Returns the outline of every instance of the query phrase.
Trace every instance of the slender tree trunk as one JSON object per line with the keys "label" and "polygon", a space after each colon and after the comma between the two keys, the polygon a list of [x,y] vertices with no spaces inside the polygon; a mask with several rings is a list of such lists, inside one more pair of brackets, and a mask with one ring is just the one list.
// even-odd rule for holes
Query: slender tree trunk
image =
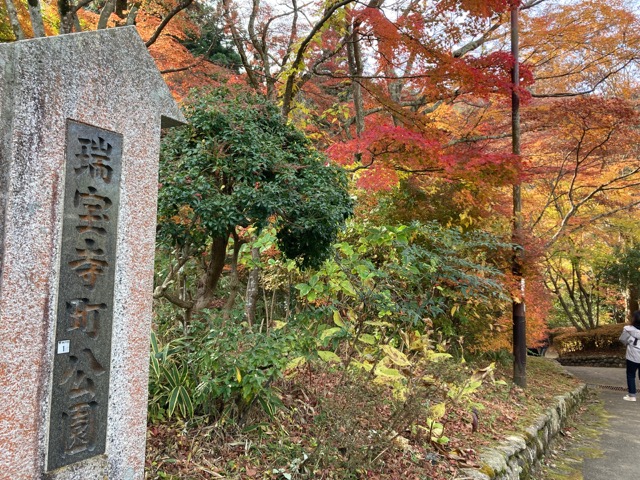
{"label": "slender tree trunk", "polygon": [[9,18],[12,30],[17,40],[21,40],[25,39],[25,35],[19,22],[17,10],[12,0],[5,0],[5,3]]}
{"label": "slender tree trunk", "polygon": [[636,285],[630,284],[627,288],[625,294],[625,298],[626,310],[625,314],[627,320],[631,319],[634,312],[639,310],[638,293],[638,289]]}
{"label": "slender tree trunk", "polygon": [[184,311],[183,324],[183,336],[187,337],[189,333],[189,327],[190,323],[191,323],[193,310],[190,308]]}
{"label": "slender tree trunk", "polygon": [[360,36],[357,25],[350,25],[350,30],[349,39],[347,45],[348,62],[351,78],[351,83],[355,114],[356,136],[358,137],[364,132],[364,105],[362,93],[361,79],[362,75],[362,63],[360,47]]}
{"label": "slender tree trunk", "polygon": [[246,73],[248,82],[251,87],[257,90],[259,90],[261,86],[245,49],[244,37],[238,27],[238,18],[232,0],[222,0],[221,4],[223,8],[223,15],[231,34],[232,39],[241,58],[241,61]]}
{"label": "slender tree trunk", "polygon": [[250,15],[248,27],[248,32],[252,47],[259,57],[262,64],[262,68],[267,92],[267,98],[275,102],[277,95],[276,80],[271,73],[271,63],[268,50],[267,43],[268,26],[264,25],[261,27],[265,29],[259,37],[256,28],[256,23],[260,10],[261,4],[260,0],[252,0],[253,7]]}
{"label": "slender tree trunk", "polygon": [[269,317],[270,321],[273,321],[277,300],[277,289],[274,289],[272,293],[271,304],[270,303],[269,313]]}
{"label": "slender tree trunk", "polygon": [[291,288],[292,290],[291,274],[289,273],[287,277],[287,282],[286,289],[284,295],[284,299],[285,319],[287,322],[290,317],[291,313]]}
{"label": "slender tree trunk", "polygon": [[269,303],[267,299],[266,290],[262,287],[263,300],[265,312],[265,320],[266,330],[268,331],[271,319],[269,312]]}
{"label": "slender tree trunk", "polygon": [[126,21],[126,25],[129,26],[135,25],[136,20],[139,9],[141,5],[141,1],[137,1],[132,4],[128,13]]}
{"label": "slender tree trunk", "polygon": [[65,34],[73,32],[71,31],[81,32],[82,30],[77,13],[81,8],[83,8],[94,0],[79,0],[78,4],[74,4],[69,0],[58,0],[57,4],[60,21],[60,29],[59,27],[60,34]]}
{"label": "slender tree trunk", "polygon": [[196,300],[193,310],[198,311],[204,308],[208,308],[211,302],[214,298],[215,290],[217,286],[225,264],[227,247],[229,236],[225,237],[220,237],[213,239],[210,254],[210,260],[206,266],[206,270],[199,283]]}
{"label": "slender tree trunk", "polygon": [[228,298],[223,309],[223,323],[229,321],[233,307],[235,303],[239,289],[240,283],[238,275],[237,263],[238,263],[239,252],[243,242],[241,242],[238,236],[234,233],[234,239],[233,252],[230,269],[231,269],[230,276],[231,278]]}
{"label": "slender tree trunk", "polygon": [[42,17],[41,8],[39,0],[28,0],[28,8],[31,20],[31,23],[34,35],[37,38],[46,36]]}
{"label": "slender tree trunk", "polygon": [[100,15],[97,27],[98,30],[102,29],[106,29],[111,15],[115,10],[116,4],[116,0],[107,0],[107,2],[105,3]]}
{"label": "slender tree trunk", "polygon": [[82,29],[77,12],[73,14],[73,17],[74,31],[80,33],[78,32],[82,32]]}
{"label": "slender tree trunk", "polygon": [[[525,307],[525,283],[522,273],[522,265],[523,253],[521,248],[514,252],[512,269],[515,277],[520,283],[520,293],[519,298],[514,298],[512,305],[513,329],[514,383],[522,388],[526,388],[526,330]],[[521,162],[520,153],[520,117],[519,108],[520,102],[518,90],[519,84],[519,43],[518,20],[518,7],[514,6],[511,12],[511,50],[514,61],[512,72],[513,91],[512,96],[512,152],[517,163],[517,171],[520,172]],[[522,209],[521,186],[519,179],[518,183],[513,186],[513,236],[515,244],[522,244]]]}
{"label": "slender tree trunk", "polygon": [[252,259],[255,264],[249,275],[246,291],[245,310],[245,318],[251,327],[255,322],[257,301],[259,293],[259,282],[260,270],[258,264],[260,260],[260,251],[259,247],[252,247],[251,251]]}

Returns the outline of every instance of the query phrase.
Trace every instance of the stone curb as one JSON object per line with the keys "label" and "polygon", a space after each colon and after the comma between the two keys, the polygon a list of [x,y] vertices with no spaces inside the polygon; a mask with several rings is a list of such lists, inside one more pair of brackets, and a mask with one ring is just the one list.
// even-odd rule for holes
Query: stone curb
{"label": "stone curb", "polygon": [[573,391],[562,396],[555,397],[555,406],[549,408],[533,425],[526,429],[524,434],[517,434],[509,436],[499,446],[479,452],[481,466],[477,469],[462,469],[463,476],[458,480],[517,480],[529,478],[529,473],[544,455],[551,441],[558,433],[566,421],[568,416],[585,398],[587,391],[587,385],[582,385]]}
{"label": "stone curb", "polygon": [[614,368],[622,368],[626,367],[626,358],[623,356],[573,356],[569,357],[559,357],[556,359],[562,366],[580,366]]}

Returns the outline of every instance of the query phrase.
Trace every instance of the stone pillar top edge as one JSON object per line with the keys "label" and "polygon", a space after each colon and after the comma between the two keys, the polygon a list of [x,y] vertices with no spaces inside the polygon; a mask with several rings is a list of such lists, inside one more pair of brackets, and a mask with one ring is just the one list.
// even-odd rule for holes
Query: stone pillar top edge
{"label": "stone pillar top edge", "polygon": [[[179,126],[187,123],[180,109],[172,96],[153,59],[149,53],[135,26],[125,26],[92,31],[77,32],[61,35],[27,39],[0,44],[0,65],[3,65],[3,57],[9,57],[12,52],[17,52],[23,49],[39,48],[46,49],[46,44],[52,45],[57,44],[63,47],[85,49],[89,47],[96,52],[100,50],[110,52],[114,55],[125,49],[132,62],[139,66],[135,74],[141,77],[140,85],[146,85],[153,84],[154,94],[153,96],[160,115],[162,128]],[[141,92],[141,95],[148,94],[148,89]]]}

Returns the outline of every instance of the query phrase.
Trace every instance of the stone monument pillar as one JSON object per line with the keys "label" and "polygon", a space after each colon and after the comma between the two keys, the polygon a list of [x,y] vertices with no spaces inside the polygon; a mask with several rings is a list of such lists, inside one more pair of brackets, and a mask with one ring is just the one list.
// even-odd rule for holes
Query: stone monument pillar
{"label": "stone monument pillar", "polygon": [[0,478],[19,480],[49,479],[53,480],[142,479],[144,474],[149,344],[151,314],[160,128],[177,125],[185,121],[134,27],[127,27],[0,44]]}

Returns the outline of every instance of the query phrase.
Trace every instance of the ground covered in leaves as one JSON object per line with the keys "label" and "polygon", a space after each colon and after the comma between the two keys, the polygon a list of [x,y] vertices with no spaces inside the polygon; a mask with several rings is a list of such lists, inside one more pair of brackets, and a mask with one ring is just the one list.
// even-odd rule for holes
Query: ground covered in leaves
{"label": "ground covered in leaves", "polygon": [[269,416],[257,403],[247,416],[236,421],[197,419],[187,422],[177,420],[149,426],[147,449],[147,479],[154,479],[345,479],[415,479],[436,480],[457,478],[459,469],[476,466],[479,449],[498,442],[507,435],[526,428],[553,403],[554,397],[571,391],[579,385],[576,380],[564,374],[556,363],[549,359],[529,358],[527,366],[527,387],[524,391],[511,383],[511,367],[498,365],[490,375],[482,374],[482,385],[477,388],[470,378],[478,379],[487,366],[448,362],[435,364],[431,372],[423,372],[407,395],[398,395],[397,389],[373,382],[365,375],[356,375],[324,366],[307,366],[293,377],[282,379],[275,385],[283,405]]}

